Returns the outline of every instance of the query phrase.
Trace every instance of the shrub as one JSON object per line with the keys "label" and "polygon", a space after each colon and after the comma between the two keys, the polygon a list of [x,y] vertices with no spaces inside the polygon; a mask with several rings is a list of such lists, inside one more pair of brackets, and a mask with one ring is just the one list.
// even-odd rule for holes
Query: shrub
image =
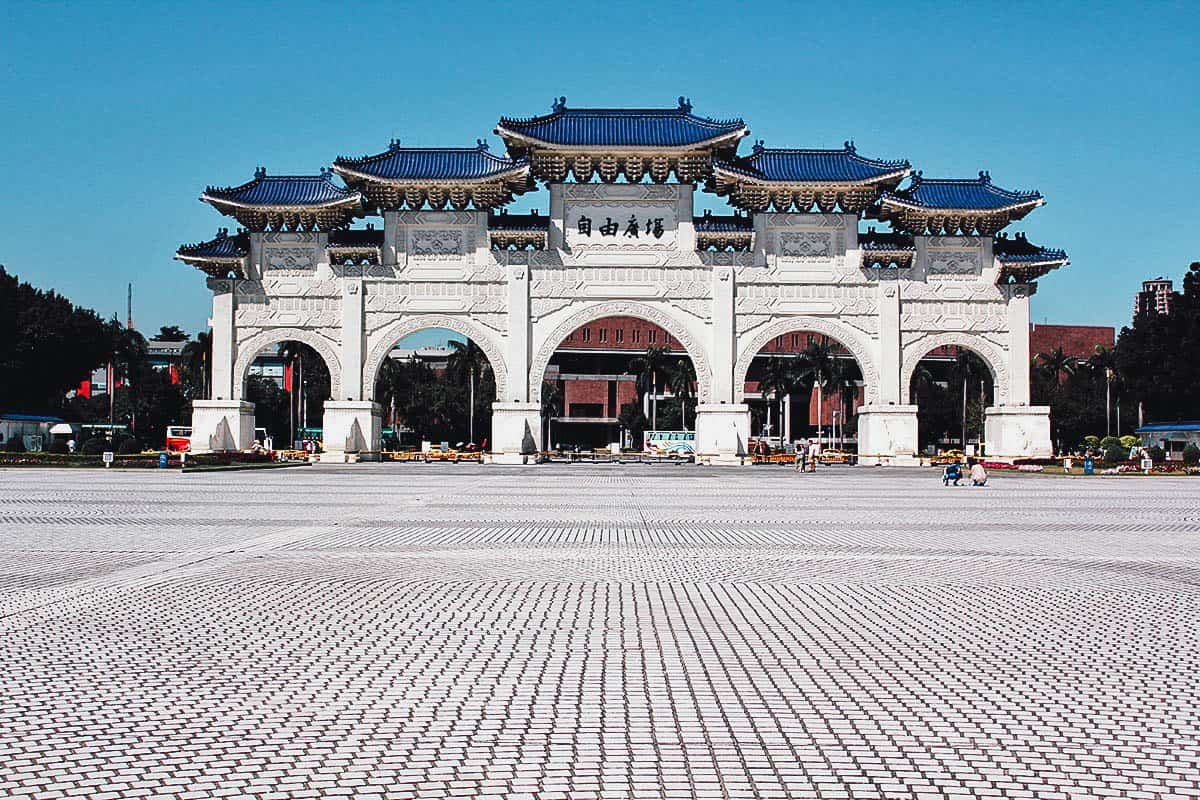
{"label": "shrub", "polygon": [[1083,448],[1085,451],[1089,449],[1096,450],[1100,448],[1100,437],[1093,435],[1084,436],[1083,444]]}
{"label": "shrub", "polygon": [[123,455],[128,455],[141,453],[143,448],[139,442],[134,438],[130,437],[123,440],[119,444],[116,452]]}
{"label": "shrub", "polygon": [[12,453],[25,453],[26,451],[22,436],[14,436],[5,443],[5,452]]}
{"label": "shrub", "polygon": [[[1099,445],[1101,450],[1106,453],[1111,449],[1123,447],[1122,446],[1120,439],[1115,436],[1106,436],[1100,441]],[[1127,446],[1125,449],[1128,450]]]}
{"label": "shrub", "polygon": [[1188,444],[1184,449],[1182,453],[1182,461],[1189,466],[1196,466],[1200,461],[1200,448],[1195,444]]}
{"label": "shrub", "polygon": [[1121,447],[1118,442],[1116,446],[1105,448],[1103,455],[1103,462],[1108,465],[1115,465],[1125,460],[1129,452]]}
{"label": "shrub", "polygon": [[1119,441],[1121,446],[1128,450],[1138,445],[1139,441],[1138,437],[1130,435],[1120,437]]}
{"label": "shrub", "polygon": [[102,436],[95,436],[85,441],[79,448],[79,453],[86,455],[99,455],[109,449],[108,442],[106,438]]}
{"label": "shrub", "polygon": [[1165,451],[1159,446],[1155,445],[1147,448],[1146,453],[1152,460],[1156,464],[1163,462],[1166,457]]}

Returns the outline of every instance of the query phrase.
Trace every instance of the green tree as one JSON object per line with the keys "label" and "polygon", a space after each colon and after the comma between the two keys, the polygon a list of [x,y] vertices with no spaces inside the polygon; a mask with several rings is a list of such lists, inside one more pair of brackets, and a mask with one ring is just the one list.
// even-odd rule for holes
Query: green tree
{"label": "green tree", "polygon": [[452,339],[449,343],[452,351],[447,363],[447,376],[460,383],[466,381],[468,388],[467,414],[468,418],[468,441],[475,443],[475,426],[478,409],[476,405],[476,389],[478,379],[490,370],[490,365],[483,351],[471,339],[464,342]]}
{"label": "green tree", "polygon": [[648,347],[643,354],[631,360],[629,367],[629,372],[635,375],[639,401],[640,403],[647,393],[651,393],[652,401],[651,430],[657,430],[656,416],[657,398],[660,381],[666,377],[670,352],[669,348],[662,346]]}
{"label": "green tree", "polygon": [[156,341],[173,342],[179,342],[188,341],[189,335],[179,327],[174,325],[169,326],[161,326],[158,333],[153,336],[152,340]]}
{"label": "green tree", "polygon": [[679,404],[679,413],[681,428],[688,431],[688,404],[694,401],[697,378],[693,362],[689,357],[685,356],[678,359],[669,373],[667,380],[672,393]]}
{"label": "green tree", "polygon": [[819,440],[822,434],[823,420],[823,397],[826,393],[827,389],[834,380],[837,372],[836,361],[833,348],[826,336],[818,341],[810,341],[801,355],[801,368],[817,389],[818,409],[818,422],[817,435]]}
{"label": "green tree", "polygon": [[182,353],[182,376],[185,392],[190,399],[210,399],[212,348],[212,334],[206,330],[198,332],[194,340],[188,342],[184,345]]}
{"label": "green tree", "polygon": [[642,409],[641,403],[637,401],[631,401],[622,405],[618,418],[618,422],[624,429],[629,431],[631,440],[635,449],[643,449],[643,434],[649,423]]}
{"label": "green tree", "polygon": [[764,396],[771,395],[777,404],[778,435],[782,438],[785,427],[783,421],[785,399],[797,390],[801,383],[801,374],[793,360],[772,353],[767,359],[762,376],[759,382],[759,388]]}
{"label": "green tree", "polygon": [[552,449],[551,430],[552,417],[562,417],[564,400],[562,386],[560,381],[554,381],[544,380],[542,385],[541,400],[541,417],[543,421],[543,436],[544,448],[548,450]]}
{"label": "green tree", "polygon": [[64,394],[89,378],[93,370],[107,362],[111,340],[107,324],[93,311],[79,307],[53,291],[43,291],[23,282],[0,266],[0,409],[33,413],[57,412],[64,408]]}

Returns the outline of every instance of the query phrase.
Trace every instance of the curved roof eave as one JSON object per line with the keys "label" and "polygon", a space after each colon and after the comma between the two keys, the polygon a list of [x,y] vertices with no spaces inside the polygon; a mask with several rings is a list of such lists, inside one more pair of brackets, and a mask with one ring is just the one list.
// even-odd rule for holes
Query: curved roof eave
{"label": "curved roof eave", "polygon": [[633,145],[575,144],[567,145],[550,142],[511,129],[498,124],[494,130],[495,134],[506,139],[511,138],[537,148],[567,152],[578,152],[582,150],[596,150],[608,153],[635,153],[651,151],[658,152],[673,152],[682,153],[705,149],[731,139],[735,141],[749,134],[749,129],[743,124],[741,128],[726,132],[720,134],[693,144],[683,145]]}

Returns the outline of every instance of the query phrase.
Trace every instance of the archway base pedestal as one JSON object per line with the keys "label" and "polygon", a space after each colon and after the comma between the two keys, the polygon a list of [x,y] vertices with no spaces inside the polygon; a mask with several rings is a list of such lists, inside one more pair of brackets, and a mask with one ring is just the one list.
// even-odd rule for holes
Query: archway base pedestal
{"label": "archway base pedestal", "polygon": [[858,463],[865,466],[886,465],[916,465],[920,462],[916,458],[918,437],[916,405],[866,405],[858,409]]}
{"label": "archway base pedestal", "polygon": [[242,451],[250,448],[254,443],[255,407],[253,403],[237,400],[193,400],[192,432],[190,452],[199,453]]}
{"label": "archway base pedestal", "polygon": [[382,421],[382,411],[380,405],[371,401],[331,401],[324,402],[322,462],[345,463],[352,461],[378,460],[381,447]]}
{"label": "archway base pedestal", "polygon": [[528,464],[536,463],[537,455],[541,447],[541,405],[537,403],[511,402],[494,402],[493,406],[492,429],[491,463],[500,464]]}
{"label": "archway base pedestal", "polygon": [[701,403],[696,406],[696,457],[698,463],[741,465],[749,463],[748,446],[750,431],[750,408],[744,403]]}
{"label": "archway base pedestal", "polygon": [[1050,410],[1048,406],[1002,406],[988,407],[985,411],[985,457],[989,460],[1006,461],[1010,462],[1019,458],[1044,458],[1053,456],[1053,448],[1050,435]]}

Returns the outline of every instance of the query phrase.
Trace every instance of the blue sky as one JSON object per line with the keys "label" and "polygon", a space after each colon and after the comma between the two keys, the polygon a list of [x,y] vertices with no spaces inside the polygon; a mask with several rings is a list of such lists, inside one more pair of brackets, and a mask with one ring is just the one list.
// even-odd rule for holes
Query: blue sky
{"label": "blue sky", "polygon": [[[1177,280],[1191,260],[1200,259],[1197,142],[1200,138],[1200,16],[1194,3],[1028,3],[778,4],[609,2],[604,4],[396,3],[7,3],[0,5],[0,159],[9,186],[0,196],[0,263],[37,286],[52,287],[106,315],[124,312],[125,284],[134,282],[135,320],[143,331],[178,323],[193,333],[206,323],[210,302],[201,274],[170,258],[179,244],[208,238],[229,221],[195,199],[207,184],[240,184],[260,163],[276,174],[314,172],[337,156],[380,152],[394,136],[411,145],[467,145],[488,136],[499,116],[542,114],[560,93],[574,106],[669,106],[685,93],[701,115],[744,117],[756,138],[777,146],[835,147],[852,138],[863,155],[908,159],[928,177],[971,177],[986,168],[1000,187],[1040,189],[1049,202],[1017,226],[1035,242],[1068,249],[1073,265],[1042,280],[1032,308],[1035,321],[1125,325],[1139,281],[1162,273]],[[523,199],[515,208],[547,204],[542,192]]]}

